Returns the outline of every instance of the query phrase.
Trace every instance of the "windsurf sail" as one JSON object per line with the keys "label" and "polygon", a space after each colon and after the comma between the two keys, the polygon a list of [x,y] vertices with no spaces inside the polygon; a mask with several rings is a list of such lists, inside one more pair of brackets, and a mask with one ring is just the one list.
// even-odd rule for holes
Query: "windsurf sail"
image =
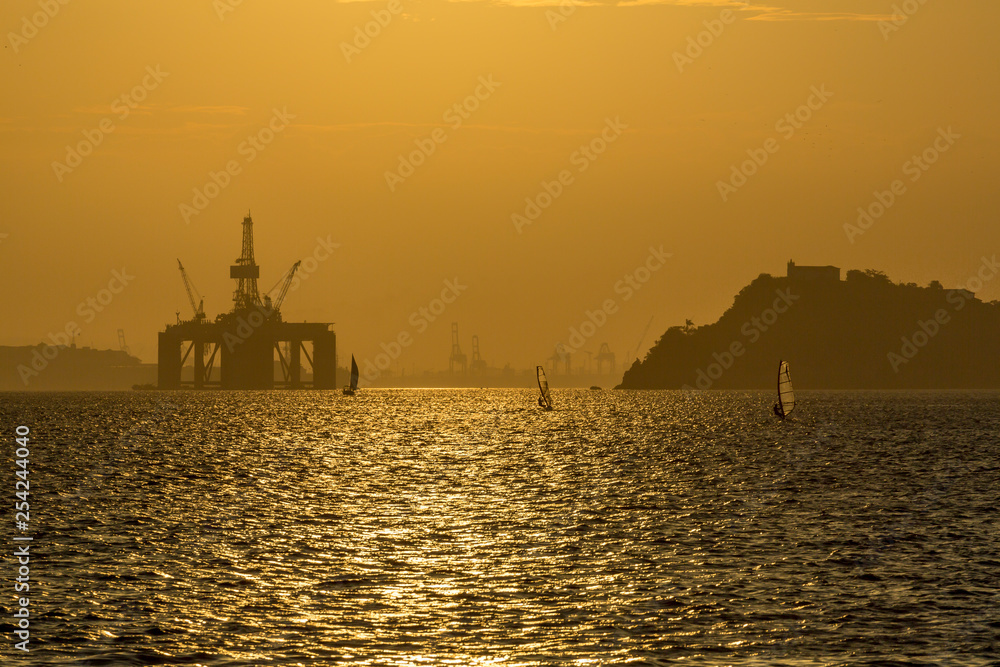
{"label": "windsurf sail", "polygon": [[539,405],[548,410],[552,410],[552,404],[550,394],[549,385],[543,367],[539,365],[536,368],[537,379],[540,392]]}
{"label": "windsurf sail", "polygon": [[787,417],[793,410],[795,406],[795,398],[790,376],[788,363],[785,361],[780,361],[779,365],[778,380],[778,407],[782,417]]}
{"label": "windsurf sail", "polygon": [[350,382],[350,388],[352,391],[357,389],[358,385],[359,377],[359,369],[354,356],[352,353],[351,377]]}

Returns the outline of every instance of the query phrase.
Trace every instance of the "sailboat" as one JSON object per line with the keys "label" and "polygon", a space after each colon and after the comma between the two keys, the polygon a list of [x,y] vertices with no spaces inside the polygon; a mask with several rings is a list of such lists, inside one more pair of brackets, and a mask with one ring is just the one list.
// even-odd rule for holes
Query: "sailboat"
{"label": "sailboat", "polygon": [[552,403],[550,395],[549,385],[542,365],[536,366],[536,372],[538,384],[540,391],[540,395],[538,399],[539,406],[548,411],[552,410]]}
{"label": "sailboat", "polygon": [[343,388],[343,395],[354,395],[356,390],[357,390],[359,378],[359,369],[353,354],[352,354],[351,377],[349,386]]}
{"label": "sailboat", "polygon": [[796,402],[790,376],[788,363],[783,360],[779,362],[778,379],[778,402],[774,405],[773,410],[774,414],[784,420],[794,409]]}

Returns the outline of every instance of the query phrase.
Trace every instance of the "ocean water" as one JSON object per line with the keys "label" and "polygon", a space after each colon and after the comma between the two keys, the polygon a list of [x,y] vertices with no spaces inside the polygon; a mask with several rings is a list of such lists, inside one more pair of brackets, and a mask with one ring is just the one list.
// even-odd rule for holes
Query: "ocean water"
{"label": "ocean water", "polygon": [[[31,521],[27,533],[16,531],[11,504],[2,527],[2,664],[14,665],[998,665],[1000,656],[1000,393],[801,392],[794,421],[779,422],[769,415],[773,396],[766,392],[553,391],[556,411],[539,411],[531,390],[367,390],[350,399],[337,392],[157,392],[0,395],[4,439],[3,494],[13,498],[16,425],[30,427]],[[14,650],[14,535],[31,535],[30,652]]]}

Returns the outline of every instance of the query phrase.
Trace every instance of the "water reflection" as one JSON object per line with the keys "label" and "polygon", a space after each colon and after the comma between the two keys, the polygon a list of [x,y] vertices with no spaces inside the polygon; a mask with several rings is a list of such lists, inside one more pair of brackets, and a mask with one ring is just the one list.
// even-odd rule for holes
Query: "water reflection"
{"label": "water reflection", "polygon": [[996,394],[804,394],[797,421],[779,423],[769,417],[769,393],[557,392],[557,411],[539,411],[529,390],[488,391],[364,391],[348,401],[335,393],[277,392],[17,396],[3,411],[39,415],[33,433],[52,446],[38,451],[37,472],[46,561],[40,572],[38,664],[321,664],[422,665],[539,664],[793,664],[808,657],[829,662],[903,655],[940,663],[951,658],[975,665],[996,646],[998,532],[988,529],[1000,494],[996,434],[1000,416]]}

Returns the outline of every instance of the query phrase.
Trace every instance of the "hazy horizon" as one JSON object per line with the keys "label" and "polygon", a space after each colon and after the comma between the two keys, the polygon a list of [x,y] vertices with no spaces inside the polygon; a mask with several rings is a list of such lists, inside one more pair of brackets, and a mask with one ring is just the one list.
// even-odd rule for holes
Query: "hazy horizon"
{"label": "hazy horizon", "polygon": [[[447,368],[451,321],[459,322],[463,351],[469,356],[474,333],[490,366],[532,367],[610,299],[615,309],[581,350],[595,352],[606,341],[622,364],[653,316],[643,351],[670,326],[714,322],[757,274],[784,275],[786,262],[881,270],[895,281],[962,287],[1000,246],[992,163],[997,151],[998,48],[991,35],[1000,7],[984,2],[736,1],[595,3],[519,2],[295,2],[277,7],[234,2],[66,4],[17,0],[0,8],[7,94],[0,103],[3,181],[0,258],[12,305],[0,326],[0,344],[33,345],[75,321],[82,331],[77,344],[116,349],[121,328],[134,355],[153,363],[157,331],[191,312],[175,259],[180,258],[203,298],[210,319],[233,305],[229,265],[239,254],[242,217],[252,212],[262,292],[275,284],[296,260],[307,260],[282,309],[286,320],[335,322],[341,366],[354,353],[362,364],[405,331],[414,338],[399,360],[405,370]],[[454,301],[422,329],[422,314],[450,283],[460,285]],[[87,302],[108,287],[118,271],[127,284],[89,320]],[[878,212],[877,199],[893,202],[865,228],[857,227],[858,207]],[[987,283],[976,294],[986,301],[1000,298],[998,284]],[[421,150],[412,173],[399,160]],[[649,277],[633,290],[626,275]],[[749,160],[744,181],[732,175]]]}

